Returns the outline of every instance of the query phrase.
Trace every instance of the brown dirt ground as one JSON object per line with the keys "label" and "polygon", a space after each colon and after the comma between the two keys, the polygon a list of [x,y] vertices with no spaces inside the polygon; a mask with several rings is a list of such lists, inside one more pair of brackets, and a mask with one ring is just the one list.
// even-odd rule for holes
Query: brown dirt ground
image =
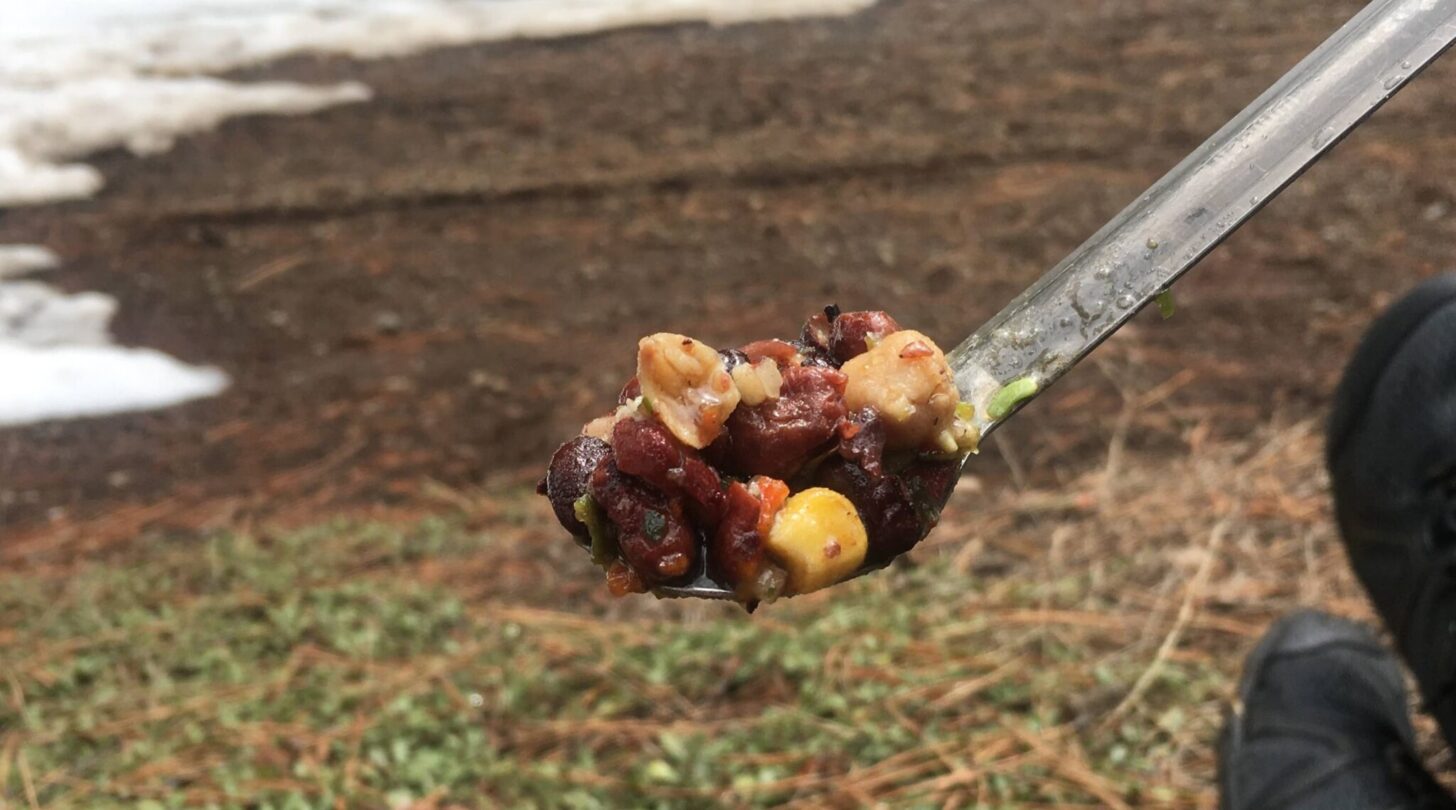
{"label": "brown dirt ground", "polygon": [[[38,563],[131,537],[146,528],[194,527],[342,511],[419,509],[466,488],[522,486],[548,450],[609,400],[629,368],[636,335],[671,328],[722,344],[793,331],[802,315],[827,302],[883,308],[952,345],[1135,196],[1361,5],[1360,1],[891,0],[848,20],[631,30],[557,41],[494,43],[364,63],[318,58],[290,60],[247,75],[321,81],[358,77],[377,90],[376,101],[303,118],[246,118],[184,141],[164,157],[99,156],[110,186],[97,200],[0,214],[0,242],[44,242],[67,259],[50,280],[70,290],[101,289],[120,298],[119,337],[225,368],[237,382],[225,396],[163,412],[0,430],[0,561]],[[1166,389],[1129,423],[1132,449],[1183,454],[1189,435],[1251,438],[1267,422],[1317,416],[1360,327],[1381,303],[1419,278],[1450,268],[1456,214],[1456,61],[1448,57],[1182,282],[1176,319],[1143,316],[1007,429],[976,467],[988,487],[1004,480],[1068,481],[1102,461],[1125,392]]]}

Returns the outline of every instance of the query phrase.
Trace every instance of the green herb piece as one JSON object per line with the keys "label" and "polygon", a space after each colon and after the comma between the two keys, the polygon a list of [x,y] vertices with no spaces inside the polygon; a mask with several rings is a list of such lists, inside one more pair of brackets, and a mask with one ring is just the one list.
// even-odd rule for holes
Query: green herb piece
{"label": "green herb piece", "polygon": [[618,556],[619,550],[610,524],[605,517],[596,501],[589,495],[584,495],[573,503],[573,511],[578,520],[586,525],[591,539],[591,555],[594,563],[604,567],[611,564]]}
{"label": "green herb piece", "polygon": [[648,510],[644,513],[643,522],[643,530],[647,537],[654,542],[659,542],[665,537],[667,530],[667,520],[661,513],[654,510]]}
{"label": "green herb piece", "polygon": [[1008,414],[1021,402],[1035,395],[1039,391],[1039,386],[1036,380],[1030,377],[1022,377],[1008,383],[997,391],[991,398],[987,411],[988,417],[993,420],[998,420],[1003,418]]}
{"label": "green herb piece", "polygon": [[1157,295],[1156,302],[1163,318],[1166,319],[1170,318],[1175,314],[1176,308],[1176,303],[1173,294],[1171,290],[1164,290]]}

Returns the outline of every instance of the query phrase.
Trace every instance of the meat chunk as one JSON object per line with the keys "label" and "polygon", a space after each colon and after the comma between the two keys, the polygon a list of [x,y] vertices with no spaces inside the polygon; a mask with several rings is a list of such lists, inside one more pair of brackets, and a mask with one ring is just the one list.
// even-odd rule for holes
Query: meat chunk
{"label": "meat chunk", "polygon": [[726,460],[733,470],[746,475],[764,475],[783,480],[790,478],[812,457],[834,439],[838,425],[847,413],[844,397],[846,376],[835,369],[807,366],[785,368],[779,397],[756,406],[737,408],[727,425],[730,443],[726,449]]}

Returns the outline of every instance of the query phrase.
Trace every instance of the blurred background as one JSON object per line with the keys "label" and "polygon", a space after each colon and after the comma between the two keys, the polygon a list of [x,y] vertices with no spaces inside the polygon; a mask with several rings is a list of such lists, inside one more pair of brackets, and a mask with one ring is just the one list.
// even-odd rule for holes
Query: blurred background
{"label": "blurred background", "polygon": [[721,346],[794,331],[822,305],[880,309],[952,346],[1054,264],[1359,9],[1360,0],[533,0],[69,0],[47,4],[0,3],[0,807],[1007,807],[1214,807],[1212,746],[1243,655],[1270,619],[1302,604],[1368,618],[1330,525],[1319,433],[1345,355],[1378,307],[1418,280],[1456,267],[1456,60],[1440,62],[1178,284],[1176,317],[1145,313],[1003,429],[970,466],[939,530],[892,571],[745,615],[734,606],[609,599],[596,572],[531,491],[551,450],[614,399],[642,333],[677,330]]}

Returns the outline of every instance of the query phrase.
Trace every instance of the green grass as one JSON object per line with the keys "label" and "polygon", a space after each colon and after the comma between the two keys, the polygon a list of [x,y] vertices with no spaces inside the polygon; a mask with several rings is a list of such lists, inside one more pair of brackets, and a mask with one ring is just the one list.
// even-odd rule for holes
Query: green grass
{"label": "green grass", "polygon": [[[1104,620],[1091,628],[1025,618],[1038,610],[1084,608],[1097,597],[1082,574],[1029,585],[979,582],[939,562],[882,573],[834,592],[767,607],[751,618],[729,607],[559,597],[590,572],[574,554],[557,581],[529,543],[563,543],[528,530],[470,532],[440,521],[411,527],[339,525],[263,539],[233,534],[158,541],[121,559],[89,563],[64,578],[0,577],[0,769],[0,794],[14,807],[258,807],[504,806],[541,808],[767,806],[791,801],[848,806],[873,799],[908,807],[1100,804],[1110,795],[1134,805],[1193,806],[1204,796],[1199,776],[1176,773],[1192,755],[1195,772],[1208,764],[1195,742],[1209,736],[1224,673],[1204,662],[1170,662],[1134,712],[1113,728],[1096,725],[1146,664],[1146,650],[1134,654],[1139,621]],[[519,573],[523,558],[544,572],[538,582]]]}

